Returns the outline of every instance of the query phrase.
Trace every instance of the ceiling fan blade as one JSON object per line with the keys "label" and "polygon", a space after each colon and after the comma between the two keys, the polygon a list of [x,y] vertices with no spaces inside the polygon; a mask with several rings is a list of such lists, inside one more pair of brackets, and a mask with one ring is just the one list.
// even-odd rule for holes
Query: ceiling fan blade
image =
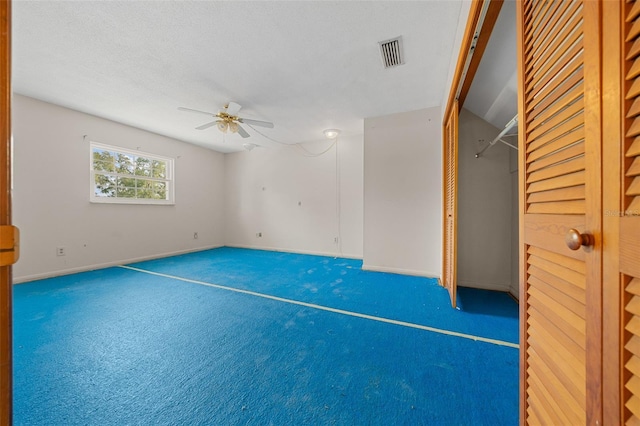
{"label": "ceiling fan blade", "polygon": [[207,112],[189,108],[183,107],[179,107],[176,109],[183,111],[194,112],[211,116],[216,116],[216,114],[214,113]]}
{"label": "ceiling fan blade", "polygon": [[206,123],[195,128],[198,130],[203,130],[211,127],[217,124],[218,121],[211,121],[213,122]]}
{"label": "ceiling fan blade", "polygon": [[234,102],[229,102],[227,107],[226,109],[226,113],[232,116],[236,116],[242,107],[238,104]]}
{"label": "ceiling fan blade", "polygon": [[242,138],[246,138],[250,137],[250,135],[242,126],[238,125],[238,133]]}
{"label": "ceiling fan blade", "polygon": [[245,124],[252,125],[269,128],[274,128],[274,124],[270,122],[256,120],[243,118],[239,118],[238,121]]}

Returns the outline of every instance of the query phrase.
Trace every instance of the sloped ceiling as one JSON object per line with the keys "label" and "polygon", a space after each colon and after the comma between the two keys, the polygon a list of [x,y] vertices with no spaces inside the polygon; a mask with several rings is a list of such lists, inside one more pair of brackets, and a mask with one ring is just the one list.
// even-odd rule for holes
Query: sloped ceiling
{"label": "sloped ceiling", "polygon": [[[182,106],[216,113],[229,100],[243,105],[241,116],[274,122],[275,129],[260,130],[272,139],[286,143],[297,143],[322,139],[322,129],[337,128],[347,135],[363,133],[363,118],[437,106],[448,89],[446,82],[450,64],[459,55],[453,45],[462,4],[462,0],[413,2],[397,1],[352,2],[348,1],[305,1],[287,2],[265,1],[70,1],[22,1],[13,3],[13,84],[15,92],[223,152],[240,151],[243,141],[237,134],[224,137],[215,127],[200,131],[193,128],[210,120],[205,116],[176,110]],[[403,36],[406,65],[384,70],[377,42],[397,36]],[[249,128],[250,142],[265,145],[274,144]]]}
{"label": "sloped ceiling", "polygon": [[516,45],[516,1],[505,1],[502,7],[465,102],[462,106],[501,130],[517,113],[517,68]]}

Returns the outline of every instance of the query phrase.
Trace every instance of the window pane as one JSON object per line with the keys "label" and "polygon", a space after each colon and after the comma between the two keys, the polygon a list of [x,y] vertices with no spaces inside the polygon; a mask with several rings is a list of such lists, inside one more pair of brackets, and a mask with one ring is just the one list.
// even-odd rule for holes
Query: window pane
{"label": "window pane", "polygon": [[96,148],[93,148],[93,170],[107,171],[114,172],[115,170],[115,154],[116,153]]}
{"label": "window pane", "polygon": [[115,172],[115,164],[112,162],[107,162],[96,160],[94,160],[93,167],[94,170],[98,171]]}
{"label": "window pane", "polygon": [[120,174],[129,174],[133,175],[135,170],[135,157],[121,153],[117,153],[116,171]]}
{"label": "window pane", "polygon": [[138,176],[145,176],[150,177],[152,173],[151,168],[152,168],[151,161],[149,158],[141,157],[137,157],[136,159],[136,163],[135,174]]}
{"label": "window pane", "polygon": [[95,178],[94,195],[101,197],[116,197],[116,178],[112,176],[97,174],[96,173]]}
{"label": "window pane", "polygon": [[156,178],[166,178],[166,162],[157,160],[153,160],[152,163],[152,176]]}
{"label": "window pane", "polygon": [[154,198],[159,199],[168,199],[167,194],[167,187],[166,183],[162,182],[156,182],[154,185]]}
{"label": "window pane", "polygon": [[117,197],[124,198],[136,198],[135,178],[117,178]]}
{"label": "window pane", "polygon": [[154,182],[152,181],[141,179],[137,179],[136,185],[137,191],[137,198],[151,199],[154,198]]}

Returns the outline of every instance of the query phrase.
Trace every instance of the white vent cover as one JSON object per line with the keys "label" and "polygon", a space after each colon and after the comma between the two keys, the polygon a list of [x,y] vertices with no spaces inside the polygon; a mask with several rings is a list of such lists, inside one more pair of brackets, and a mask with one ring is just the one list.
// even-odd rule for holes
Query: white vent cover
{"label": "white vent cover", "polygon": [[400,36],[395,38],[379,42],[380,50],[384,67],[387,68],[398,66],[404,64],[404,60],[402,52],[402,37]]}

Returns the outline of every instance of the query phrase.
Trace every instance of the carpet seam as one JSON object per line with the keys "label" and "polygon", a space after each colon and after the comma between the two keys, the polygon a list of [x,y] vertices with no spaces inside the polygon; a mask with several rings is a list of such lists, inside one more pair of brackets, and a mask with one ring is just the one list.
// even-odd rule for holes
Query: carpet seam
{"label": "carpet seam", "polygon": [[277,301],[329,312],[396,325],[460,338],[507,347],[519,349],[519,344],[463,333],[397,320],[330,307],[271,295],[207,282],[151,271],[126,265],[115,265],[117,267],[134,271],[176,280],[210,287]]}

